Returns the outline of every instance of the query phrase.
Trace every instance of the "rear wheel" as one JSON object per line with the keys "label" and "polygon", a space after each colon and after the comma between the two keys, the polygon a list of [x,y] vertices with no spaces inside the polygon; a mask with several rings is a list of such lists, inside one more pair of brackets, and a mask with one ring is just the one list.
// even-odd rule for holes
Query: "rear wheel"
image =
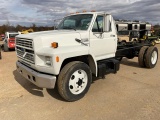
{"label": "rear wheel", "polygon": [[59,93],[62,97],[63,98],[68,101],[75,101],[81,99],[88,91],[90,87],[92,79],[92,74],[90,69],[88,65],[82,62],[76,61],[69,63],[65,66],[64,67],[61,71],[58,78],[58,89]]}
{"label": "rear wheel", "polygon": [[141,67],[145,67],[145,54],[148,48],[148,46],[143,46],[140,50],[138,57],[139,66]]}
{"label": "rear wheel", "polygon": [[151,46],[153,47],[149,47],[146,53],[145,58],[145,64],[147,68],[151,68],[155,67],[156,64],[158,59],[158,51],[157,47]]}

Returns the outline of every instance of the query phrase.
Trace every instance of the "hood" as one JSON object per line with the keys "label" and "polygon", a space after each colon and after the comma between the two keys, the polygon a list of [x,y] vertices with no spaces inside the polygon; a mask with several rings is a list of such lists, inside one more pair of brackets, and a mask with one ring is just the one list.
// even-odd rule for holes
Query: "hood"
{"label": "hood", "polygon": [[34,47],[38,47],[42,46],[45,47],[51,46],[52,41],[53,42],[57,42],[59,47],[64,46],[69,46],[82,45],[76,41],[75,42],[76,37],[78,39],[85,39],[87,38],[88,40],[89,35],[87,31],[80,31],[76,30],[78,31],[72,30],[54,30],[50,31],[36,32],[27,34],[23,34],[16,36],[19,38],[23,38],[32,39],[34,42]]}
{"label": "hood", "polygon": [[13,37],[9,38],[7,39],[9,40],[15,40],[15,38],[11,38]]}

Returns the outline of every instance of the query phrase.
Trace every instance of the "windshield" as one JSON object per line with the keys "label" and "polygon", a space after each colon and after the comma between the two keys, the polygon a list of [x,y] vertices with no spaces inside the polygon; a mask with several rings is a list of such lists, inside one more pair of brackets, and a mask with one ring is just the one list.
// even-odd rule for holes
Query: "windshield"
{"label": "windshield", "polygon": [[58,29],[67,29],[82,30],[87,30],[89,26],[93,15],[91,14],[80,14],[78,15],[74,15],[66,17],[62,20],[58,26]]}
{"label": "windshield", "polygon": [[16,38],[14,37],[20,34],[9,34],[9,38]]}

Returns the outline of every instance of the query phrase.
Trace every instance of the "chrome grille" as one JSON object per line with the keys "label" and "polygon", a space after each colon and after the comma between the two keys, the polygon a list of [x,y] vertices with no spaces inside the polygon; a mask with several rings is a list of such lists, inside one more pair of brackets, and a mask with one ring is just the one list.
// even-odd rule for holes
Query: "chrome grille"
{"label": "chrome grille", "polygon": [[16,45],[20,47],[25,47],[26,48],[33,49],[33,48],[32,41],[33,43],[32,39],[28,39],[20,38],[16,38]]}
{"label": "chrome grille", "polygon": [[35,64],[35,60],[33,47],[32,43],[34,42],[30,39],[18,38],[16,38],[16,48],[17,56],[25,62],[33,64]]}

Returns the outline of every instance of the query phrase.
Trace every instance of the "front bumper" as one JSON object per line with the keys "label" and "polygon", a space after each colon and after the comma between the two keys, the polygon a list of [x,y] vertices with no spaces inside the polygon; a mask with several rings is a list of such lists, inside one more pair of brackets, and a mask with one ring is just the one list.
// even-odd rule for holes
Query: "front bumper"
{"label": "front bumper", "polygon": [[54,88],[55,86],[56,80],[56,76],[50,75],[45,74],[41,73],[38,72],[29,68],[17,61],[16,63],[17,67],[17,71],[24,77],[31,82],[37,86],[43,88]]}
{"label": "front bumper", "polygon": [[15,43],[9,43],[9,48],[11,49],[15,49]]}

